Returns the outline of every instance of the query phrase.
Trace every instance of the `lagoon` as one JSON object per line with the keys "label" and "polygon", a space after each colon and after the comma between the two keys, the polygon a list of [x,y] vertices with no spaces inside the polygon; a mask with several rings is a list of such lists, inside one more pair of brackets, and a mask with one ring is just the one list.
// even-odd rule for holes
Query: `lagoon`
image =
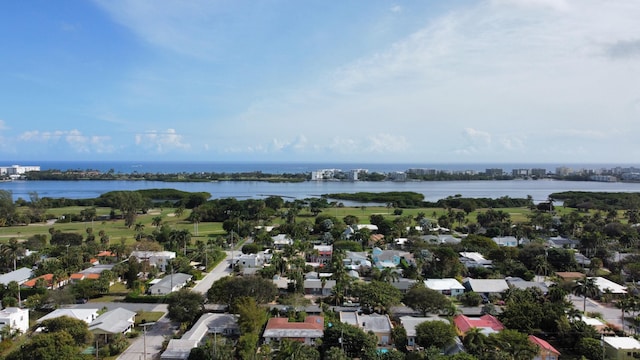
{"label": "lagoon", "polygon": [[618,192],[640,192],[640,183],[568,181],[552,180],[514,180],[462,181],[352,182],[324,181],[309,181],[298,183],[274,183],[254,181],[184,182],[80,180],[76,181],[13,181],[0,183],[0,189],[11,191],[15,200],[21,198],[29,200],[29,192],[35,192],[41,197],[80,199],[97,197],[109,191],[163,188],[171,188],[191,192],[208,192],[215,198],[234,197],[240,199],[252,198],[256,199],[274,195],[292,199],[301,199],[315,197],[329,193],[340,193],[406,191],[411,191],[423,194],[426,201],[434,201],[458,194],[464,197],[479,198],[496,198],[504,196],[515,198],[525,198],[530,194],[535,202],[546,201],[550,193],[565,191]]}

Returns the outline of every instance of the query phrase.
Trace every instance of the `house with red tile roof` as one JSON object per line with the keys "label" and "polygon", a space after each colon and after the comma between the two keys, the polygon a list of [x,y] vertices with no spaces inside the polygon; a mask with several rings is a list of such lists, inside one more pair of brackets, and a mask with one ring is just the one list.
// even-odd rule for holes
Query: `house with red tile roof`
{"label": "house with red tile roof", "polygon": [[53,289],[58,288],[65,285],[68,281],[67,279],[59,279],[57,283],[53,285],[53,274],[46,274],[41,276],[40,276],[27,281],[22,284],[23,287],[30,288],[34,288],[39,280],[41,279],[43,280],[46,287],[49,288]]}
{"label": "house with red tile roof", "polygon": [[98,259],[100,257],[115,257],[116,255],[110,251],[106,250],[102,251],[97,254]]}
{"label": "house with red tile roof", "polygon": [[561,353],[546,341],[533,335],[529,335],[529,341],[538,347],[538,354],[534,358],[534,360],[557,360]]}
{"label": "house with red tile roof", "polygon": [[455,327],[460,335],[463,335],[473,328],[479,328],[481,332],[487,335],[491,333],[499,332],[505,328],[503,324],[496,318],[490,314],[486,314],[478,318],[474,318],[468,317],[464,315],[458,315],[453,319]]}
{"label": "house with red tile roof", "polygon": [[263,333],[263,336],[265,343],[278,342],[287,339],[301,342],[307,345],[314,345],[316,340],[322,338],[324,334],[324,318],[321,316],[307,316],[304,322],[289,322],[289,318],[270,318]]}

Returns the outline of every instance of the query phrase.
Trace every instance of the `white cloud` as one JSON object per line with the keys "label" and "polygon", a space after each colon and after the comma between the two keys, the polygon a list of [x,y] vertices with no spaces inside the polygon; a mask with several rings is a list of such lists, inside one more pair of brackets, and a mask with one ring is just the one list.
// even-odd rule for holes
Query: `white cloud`
{"label": "white cloud", "polygon": [[135,135],[135,144],[147,149],[153,150],[158,153],[165,153],[174,150],[186,150],[190,148],[190,144],[184,143],[184,139],[182,135],[178,134],[175,129],[168,129],[162,132],[154,130],[148,131],[144,133]]}
{"label": "white cloud", "polygon": [[104,0],[94,0],[97,4],[109,14],[115,21],[128,28],[143,41],[178,53],[201,58],[215,58],[219,52],[218,48],[228,40],[224,38],[226,26],[230,26],[229,22],[240,14],[228,16],[225,4],[219,1],[199,0],[189,1],[171,0],[163,1],[160,7],[157,2],[149,0],[124,0],[120,1]]}
{"label": "white cloud", "polygon": [[488,132],[479,130],[472,128],[465,128],[463,131],[464,137],[470,142],[482,146],[489,146],[491,143],[491,136]]}
{"label": "white cloud", "polygon": [[68,130],[40,131],[39,130],[25,131],[17,137],[19,141],[27,143],[32,143],[57,144],[62,143],[67,145],[73,150],[78,153],[112,153],[117,149],[111,142],[111,136],[103,135],[85,135],[77,129]]}
{"label": "white cloud", "polygon": [[3,130],[7,130],[8,128],[5,121],[1,119],[0,120],[0,131]]}
{"label": "white cloud", "polygon": [[[299,72],[299,83],[286,83],[288,87],[259,89],[260,97],[251,97],[251,103],[243,103],[226,115],[209,122],[207,131],[202,131],[203,143],[208,141],[210,150],[236,154],[327,154],[341,159],[346,154],[369,160],[379,160],[382,153],[407,154],[407,161],[433,156],[440,161],[461,160],[456,154],[467,154],[478,159],[520,161],[523,153],[530,153],[529,161],[543,161],[552,157],[538,150],[551,136],[573,146],[587,137],[595,143],[581,150],[595,153],[611,147],[613,135],[605,129],[616,129],[620,137],[631,138],[640,125],[633,104],[637,104],[636,74],[640,73],[639,40],[632,35],[640,33],[640,7],[635,0],[487,0],[453,8],[447,12],[424,17],[424,24],[417,30],[331,69],[314,69],[315,79]],[[168,1],[162,8],[149,1],[126,0],[119,2],[98,1],[114,19],[130,29],[146,42],[189,56],[206,57],[217,53],[223,32],[218,23],[224,10],[219,3],[202,1],[184,2]],[[137,145],[164,152],[174,149],[186,149],[190,146],[175,132],[165,134],[151,132],[135,136]],[[414,9],[393,4],[384,15],[401,20]],[[226,134],[218,141],[210,140],[210,134]],[[236,28],[230,25],[229,35],[234,39]],[[579,122],[581,129],[571,130]]]}
{"label": "white cloud", "polygon": [[568,1],[564,0],[494,0],[490,1],[495,5],[500,6],[508,5],[528,8],[535,7],[547,8],[562,11],[568,10],[570,7]]}

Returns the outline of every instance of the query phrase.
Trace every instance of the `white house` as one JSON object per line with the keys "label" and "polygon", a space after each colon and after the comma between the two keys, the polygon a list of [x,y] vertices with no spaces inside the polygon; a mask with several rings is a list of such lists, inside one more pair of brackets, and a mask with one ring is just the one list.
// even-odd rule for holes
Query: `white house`
{"label": "white house", "polygon": [[166,267],[172,259],[176,258],[176,253],[171,251],[132,251],[131,255],[141,262],[148,261],[149,265],[156,267],[162,271],[166,271]]}
{"label": "white house", "polygon": [[220,334],[216,336],[224,336],[239,335],[239,327],[237,323],[237,315],[229,314],[223,314],[205,313],[199,319],[180,339],[171,339],[168,344],[166,349],[161,356],[161,360],[183,360],[188,358],[191,350],[201,344],[207,334]]}
{"label": "white house", "polygon": [[89,324],[89,330],[96,335],[107,335],[124,334],[129,332],[133,329],[135,322],[135,312],[122,308],[116,308],[116,309],[106,312],[101,315]]}
{"label": "white house", "polygon": [[293,244],[293,240],[291,238],[288,234],[279,234],[275,236],[272,236],[273,243],[273,247],[276,249],[283,249],[285,246]]}
{"label": "white house", "polygon": [[29,268],[23,267],[5,274],[0,275],[0,284],[7,286],[10,282],[14,281],[18,283],[18,285],[22,285],[24,283],[29,280],[32,275],[33,271]]}
{"label": "white house", "polygon": [[445,295],[452,296],[456,296],[461,295],[465,292],[465,287],[457,280],[454,278],[446,278],[442,279],[428,279],[424,280],[424,283],[427,288],[438,291]]}
{"label": "white house", "polygon": [[149,288],[149,295],[167,295],[184,287],[191,279],[193,275],[179,273],[167,275],[158,282]]}
{"label": "white house", "polygon": [[246,268],[262,268],[266,261],[266,256],[262,253],[255,254],[242,254],[234,258],[234,264],[242,266]]}
{"label": "white house", "polygon": [[603,341],[607,359],[623,360],[624,359],[635,359],[640,358],[640,342],[632,337],[624,337],[604,336]]}
{"label": "white house", "polygon": [[405,329],[407,336],[407,345],[409,349],[415,348],[416,344],[415,340],[417,335],[416,330],[416,326],[424,322],[431,321],[441,321],[449,324],[449,321],[447,319],[435,316],[433,317],[421,317],[403,316],[399,318],[402,325]]}
{"label": "white house", "polygon": [[393,326],[388,315],[370,314],[372,315],[362,314],[357,314],[359,313],[354,311],[352,312],[340,312],[339,314],[341,322],[357,327],[368,333],[371,332],[376,336],[379,346],[388,346],[392,341],[392,332]]}
{"label": "white house", "polygon": [[29,326],[29,310],[15,307],[9,307],[0,311],[0,328],[7,326],[9,326],[12,332],[18,332],[24,334],[28,330]]}
{"label": "white house", "polygon": [[492,268],[492,261],[487,259],[481,254],[477,252],[460,252],[460,259],[459,257],[460,262],[468,268],[475,267],[479,267]]}
{"label": "white house", "polygon": [[285,339],[289,339],[302,342],[306,345],[315,345],[316,340],[322,338],[324,334],[324,318],[321,316],[307,316],[304,322],[289,322],[288,318],[270,318],[263,333],[264,342],[267,344],[274,342],[280,341]]}
{"label": "white house", "polygon": [[471,291],[481,294],[485,294],[486,296],[493,295],[498,295],[505,291],[509,289],[509,286],[505,279],[476,279],[468,278],[463,281],[465,288]]}
{"label": "white house", "polygon": [[313,295],[317,295],[328,296],[332,293],[332,291],[336,284],[336,280],[326,279],[325,278],[323,286],[323,279],[305,279],[304,282],[304,290],[305,294]]}
{"label": "white house", "polygon": [[95,308],[85,309],[76,308],[74,309],[57,309],[50,313],[42,317],[35,322],[38,324],[46,320],[64,316],[70,317],[74,319],[81,320],[89,324],[95,320],[98,316],[99,309]]}
{"label": "white house", "polygon": [[593,279],[600,292],[603,293],[606,291],[610,291],[613,294],[627,294],[627,288],[614,282],[602,277],[593,277],[590,279]]}

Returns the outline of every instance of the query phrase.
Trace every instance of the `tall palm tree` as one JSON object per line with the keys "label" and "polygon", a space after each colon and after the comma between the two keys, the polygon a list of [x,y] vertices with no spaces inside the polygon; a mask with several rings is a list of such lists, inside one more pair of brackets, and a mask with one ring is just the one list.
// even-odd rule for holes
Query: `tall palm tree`
{"label": "tall palm tree", "polygon": [[191,239],[191,235],[189,231],[187,230],[172,230],[169,236],[170,240],[178,245],[183,247],[183,254],[186,255],[186,248],[188,244],[189,244]]}
{"label": "tall palm tree", "polygon": [[17,268],[17,257],[24,255],[25,250],[21,243],[19,242],[17,238],[10,238],[8,243],[0,245],[0,253],[4,256],[13,261],[13,270],[15,271]]}
{"label": "tall palm tree", "polygon": [[586,301],[587,297],[594,297],[599,294],[599,290],[595,282],[595,278],[589,278],[585,276],[583,279],[577,280],[575,284],[572,289],[573,294],[579,296],[583,296],[583,313],[586,313]]}

